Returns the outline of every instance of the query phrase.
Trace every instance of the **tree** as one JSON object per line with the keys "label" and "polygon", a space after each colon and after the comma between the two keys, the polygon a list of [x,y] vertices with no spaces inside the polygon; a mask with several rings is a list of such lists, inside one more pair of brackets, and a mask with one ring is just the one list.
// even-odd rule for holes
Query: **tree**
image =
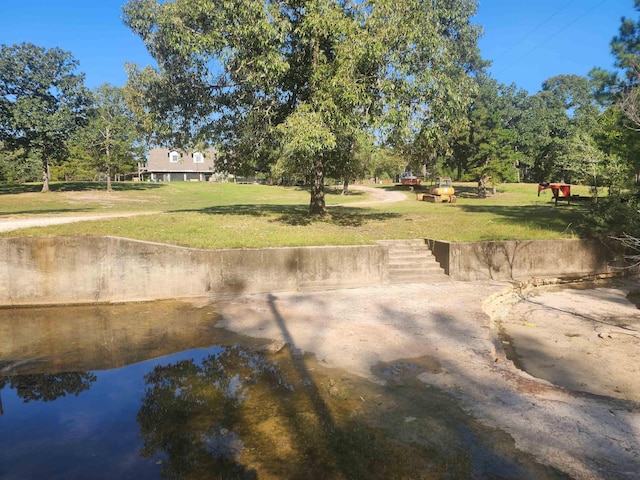
{"label": "tree", "polygon": [[334,155],[341,155],[345,157],[336,159],[330,163],[338,166],[335,172],[329,172],[331,176],[337,179],[341,179],[343,187],[342,194],[347,196],[350,182],[365,175],[372,161],[375,149],[371,138],[363,134],[356,136],[348,136],[341,139],[342,143],[335,151]]}
{"label": "tree", "polygon": [[523,107],[522,117],[518,123],[519,150],[522,155],[519,160],[522,173],[521,178],[538,182],[549,181],[571,181],[571,175],[578,170],[572,163],[577,157],[571,155],[572,139],[581,135],[592,136],[597,129],[597,124],[600,112],[594,101],[590,83],[587,78],[575,75],[560,75],[546,80],[540,92],[527,98]]}
{"label": "tree", "polygon": [[49,191],[50,165],[52,161],[63,159],[66,151],[65,142],[73,131],[86,122],[90,96],[84,85],[84,74],[74,73],[79,63],[68,53],[56,47],[48,50],[29,43],[24,43],[11,46],[0,45],[0,139],[8,150],[17,151],[21,149],[29,157],[33,155],[40,155],[42,168],[43,192]]}
{"label": "tree", "polygon": [[133,122],[133,116],[126,104],[122,88],[112,86],[108,84],[103,84],[94,91],[94,101],[87,125],[78,131],[76,138],[78,144],[84,147],[91,164],[99,171],[105,174],[107,179],[107,191],[112,191],[111,182],[112,174],[126,170],[130,170],[135,165],[139,150],[136,142],[137,138]]}
{"label": "tree", "polygon": [[634,129],[629,129],[625,114],[615,105],[610,105],[600,116],[598,120],[599,127],[593,136],[606,156],[604,168],[606,186],[610,187],[611,193],[617,194],[630,187],[634,183],[640,183],[640,137]]}
{"label": "tree", "polygon": [[22,148],[15,150],[11,150],[4,147],[3,142],[0,142],[0,180],[20,183],[28,181],[34,181],[38,179],[40,168],[38,159],[31,156]]}
{"label": "tree", "polygon": [[[611,41],[611,51],[615,58],[614,66],[622,73],[622,77],[616,72],[609,72],[595,67],[590,73],[597,97],[602,105],[606,105],[610,114],[619,119],[616,112],[621,112],[627,122],[621,122],[615,121],[616,125],[622,124],[627,128],[636,132],[640,131],[640,21],[635,22],[631,19],[622,17],[619,33]],[[640,172],[639,161],[637,155],[622,155],[630,164],[630,168],[635,174],[635,183],[639,186]],[[618,134],[619,138],[624,138],[625,144],[629,142],[633,144],[637,143],[637,135]],[[635,9],[640,12],[640,0],[634,0]],[[612,146],[610,142],[606,144],[608,149],[617,148]],[[622,150],[628,150],[624,146]],[[614,131],[618,131],[617,127]],[[632,151],[636,149],[632,147]]]}
{"label": "tree", "polygon": [[447,130],[464,119],[463,113],[474,87],[468,74],[479,61],[477,45],[478,29],[469,22],[476,9],[476,0],[454,0],[442,2],[375,0],[352,2],[329,0],[239,1],[215,4],[207,0],[178,0],[171,2],[132,0],[124,7],[125,22],[140,36],[158,63],[158,69],[130,67],[129,98],[138,100],[137,118],[148,129],[157,129],[156,139],[182,144],[214,136],[240,161],[277,162],[279,169],[304,175],[311,184],[310,214],[324,214],[324,176],[351,162],[356,150],[352,141],[364,132],[375,132],[385,141],[415,158],[423,158],[426,152],[447,143]]}
{"label": "tree", "polygon": [[491,181],[495,193],[496,183],[517,180],[517,165],[519,156],[517,132],[516,128],[522,114],[520,105],[527,92],[517,91],[515,86],[506,86],[491,78],[482,71],[476,75],[478,90],[468,110],[469,128],[457,135],[454,150],[450,166],[457,169],[459,179],[464,172],[472,175],[479,185],[479,196],[484,197],[486,193],[486,184]]}
{"label": "tree", "polygon": [[[608,154],[604,163],[604,170],[611,191],[618,195],[602,198],[592,205],[586,216],[583,227],[590,235],[603,237],[608,236],[617,238],[623,247],[632,249],[638,246],[637,240],[640,236],[640,196],[638,192],[640,167],[639,156],[637,150],[639,138],[637,133],[640,129],[639,103],[640,73],[640,23],[623,17],[618,35],[611,40],[611,51],[615,58],[615,66],[622,72],[622,76],[599,69],[594,69],[590,74],[601,104],[608,108],[600,118],[600,128],[595,137],[602,149]],[[635,9],[640,11],[640,0],[634,0]]]}
{"label": "tree", "polygon": [[399,155],[395,153],[390,149],[378,146],[373,148],[371,155],[371,160],[369,164],[370,172],[371,176],[376,180],[381,178],[394,179],[396,175],[404,169],[405,165],[404,159]]}
{"label": "tree", "polygon": [[[611,44],[611,50],[615,58],[615,67],[622,70],[625,76],[623,83],[634,86],[638,86],[640,77],[640,21],[635,22],[631,19],[623,17],[621,23],[619,34],[612,39]],[[634,8],[640,12],[640,0],[634,0]]]}
{"label": "tree", "polygon": [[598,195],[598,188],[602,182],[604,174],[603,169],[605,161],[606,155],[600,148],[592,136],[584,132],[578,132],[569,139],[569,146],[566,158],[566,168],[574,182],[591,185],[591,191],[597,200]]}

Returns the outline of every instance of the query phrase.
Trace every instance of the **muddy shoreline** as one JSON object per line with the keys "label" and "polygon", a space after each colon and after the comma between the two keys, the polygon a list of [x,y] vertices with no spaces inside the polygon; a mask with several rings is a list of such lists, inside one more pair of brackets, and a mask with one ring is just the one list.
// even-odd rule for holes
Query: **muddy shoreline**
{"label": "muddy shoreline", "polygon": [[[312,352],[325,364],[376,381],[372,366],[404,359],[428,356],[438,367],[421,371],[416,378],[429,387],[436,388],[453,397],[462,409],[486,427],[499,430],[513,440],[516,448],[539,462],[575,479],[640,479],[640,405],[635,387],[625,383],[624,397],[614,391],[599,394],[569,389],[518,369],[505,353],[498,329],[501,325],[514,340],[516,351],[522,354],[524,344],[516,327],[530,329],[520,317],[512,326],[505,318],[513,318],[520,299],[512,285],[498,282],[452,282],[434,285],[403,285],[313,293],[245,297],[215,303],[221,319],[219,326],[247,335],[283,340],[300,351]],[[622,309],[621,315],[637,318],[637,308],[625,298],[630,287],[615,286],[603,293],[596,290],[595,305],[607,311]],[[536,332],[538,345],[553,350],[560,339],[555,325],[538,322]],[[618,346],[630,349],[619,355],[638,355],[638,344],[618,342]],[[561,369],[565,379],[572,379],[573,358],[567,357],[568,366]],[[572,341],[586,336],[566,336],[561,332],[562,340]],[[585,372],[583,365],[575,365],[575,372]],[[560,314],[556,305],[550,311]],[[582,328],[593,328],[587,323]]]}

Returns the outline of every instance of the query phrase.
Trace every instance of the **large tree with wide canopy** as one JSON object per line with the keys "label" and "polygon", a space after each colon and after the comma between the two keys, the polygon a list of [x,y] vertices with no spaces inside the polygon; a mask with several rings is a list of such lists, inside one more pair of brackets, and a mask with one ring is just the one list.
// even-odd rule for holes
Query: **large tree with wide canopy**
{"label": "large tree with wide canopy", "polygon": [[476,0],[362,0],[288,0],[272,1],[246,0],[222,1],[200,0],[131,0],[124,8],[124,22],[141,37],[158,64],[157,68],[129,66],[129,101],[135,107],[138,120],[155,142],[182,146],[199,141],[216,141],[222,144],[238,171],[247,165],[262,167],[277,164],[282,171],[305,175],[311,185],[310,214],[324,214],[324,177],[327,172],[340,171],[340,162],[344,162],[359,149],[358,143],[374,136],[378,142],[392,145],[418,162],[430,157],[433,150],[446,148],[448,134],[466,120],[464,114],[474,87],[470,74],[480,62],[477,46],[479,29],[469,21],[478,8]]}

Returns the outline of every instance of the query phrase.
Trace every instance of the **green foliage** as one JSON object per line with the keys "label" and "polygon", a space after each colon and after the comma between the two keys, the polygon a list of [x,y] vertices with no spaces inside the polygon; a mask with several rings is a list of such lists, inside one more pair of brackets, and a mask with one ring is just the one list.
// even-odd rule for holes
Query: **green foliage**
{"label": "green foliage", "polygon": [[381,147],[377,147],[372,149],[369,163],[368,164],[370,177],[385,179],[395,179],[397,174],[405,169],[405,159],[393,151],[393,150]]}
{"label": "green foliage", "polygon": [[617,194],[627,189],[633,188],[635,178],[640,174],[640,134],[626,127],[624,113],[613,105],[605,110],[598,120],[599,128],[594,132],[594,137],[604,154],[604,159],[602,165],[602,184],[607,186],[611,192]]}
{"label": "green foliage", "polygon": [[636,189],[636,194],[630,193],[626,195],[617,195],[609,197],[601,198],[596,202],[592,204],[590,210],[585,214],[585,218],[582,225],[585,235],[596,237],[602,237],[628,235],[636,238],[640,238],[640,199]]}
{"label": "green foliage", "polygon": [[15,158],[25,158],[40,157],[42,165],[43,191],[48,191],[49,169],[51,162],[64,159],[66,152],[66,141],[74,130],[86,122],[90,95],[84,85],[84,75],[75,73],[77,62],[69,53],[56,48],[47,50],[29,43],[10,46],[4,45],[0,46],[0,139],[4,144],[5,149],[15,152],[22,150],[24,153]]}
{"label": "green foliage", "polygon": [[53,181],[64,181],[68,182],[79,181],[97,181],[99,176],[97,171],[92,165],[91,158],[89,158],[85,150],[71,139],[68,143],[68,155],[65,161],[51,166],[51,177]]}
{"label": "green foliage", "polygon": [[24,148],[19,148],[15,150],[4,149],[2,142],[0,142],[0,181],[4,181],[21,183],[36,180],[39,174],[40,164],[37,158],[28,155]]}
{"label": "green foliage", "polygon": [[363,139],[374,132],[380,135],[380,143],[389,143],[420,163],[430,151],[447,148],[449,131],[465,121],[464,113],[474,86],[468,74],[480,63],[476,42],[480,30],[469,22],[476,9],[476,0],[438,2],[375,0],[354,3],[325,0],[286,0],[275,2],[243,0],[213,4],[207,0],[177,0],[171,3],[152,0],[131,0],[124,8],[125,22],[141,37],[158,63],[158,69],[130,67],[127,97],[139,125],[155,141],[181,146],[200,140],[219,142],[233,168],[245,170],[251,165],[264,171],[271,164],[278,175],[299,176],[312,180],[310,213],[324,213],[323,178],[327,175],[347,177],[362,168]]}
{"label": "green foliage", "polygon": [[583,132],[579,131],[568,139],[566,154],[561,159],[565,161],[564,169],[568,178],[575,183],[586,184],[590,185],[594,188],[594,192],[597,192],[597,188],[601,183],[602,169],[605,156],[591,136]]}
{"label": "green foliage", "polygon": [[[628,235],[640,237],[640,207],[637,194],[640,175],[639,135],[640,125],[640,22],[622,17],[619,34],[612,39],[611,48],[616,68],[622,72],[622,77],[616,72],[610,72],[600,69],[594,69],[590,74],[596,97],[607,108],[598,120],[598,126],[593,137],[604,152],[598,167],[604,183],[608,186],[612,196],[606,199],[602,199],[593,205],[586,219],[585,229],[591,236]],[[640,11],[640,0],[634,0],[635,10]]]}
{"label": "green foliage", "polygon": [[88,124],[79,130],[73,138],[77,159],[83,158],[96,171],[105,174],[107,179],[107,190],[111,190],[111,178],[113,174],[133,172],[143,154],[137,142],[137,137],[133,122],[133,117],[125,102],[124,94],[122,89],[105,83],[93,92],[94,102],[89,117]]}
{"label": "green foliage", "polygon": [[[502,85],[481,72],[476,77],[478,90],[468,111],[469,131],[458,131],[452,157],[446,165],[457,170],[457,178],[472,178],[482,185],[487,182],[495,184],[506,181],[552,181],[583,182],[587,177],[584,165],[586,161],[584,149],[587,144],[591,150],[588,155],[590,161],[604,161],[605,156],[593,139],[600,131],[598,121],[600,112],[595,105],[589,82],[586,78],[574,75],[559,75],[544,82],[542,91],[535,95],[529,96],[515,87]],[[593,180],[594,176],[592,171],[589,178]],[[579,143],[587,138],[586,144]]]}
{"label": "green foliage", "polygon": [[519,156],[517,145],[517,132],[515,126],[521,114],[519,107],[523,95],[515,90],[515,86],[507,87],[483,74],[477,75],[478,92],[474,97],[468,113],[470,129],[458,137],[450,166],[457,169],[457,177],[461,178],[465,172],[482,185],[490,181],[494,186],[505,181],[517,181],[517,171],[516,167]]}
{"label": "green foliage", "polygon": [[[612,39],[611,44],[611,51],[615,58],[615,66],[624,72],[626,79],[625,83],[637,85],[638,76],[640,75],[640,22],[635,22],[631,19],[623,17],[620,25],[619,34]],[[635,8],[640,11],[639,3],[636,0]]]}

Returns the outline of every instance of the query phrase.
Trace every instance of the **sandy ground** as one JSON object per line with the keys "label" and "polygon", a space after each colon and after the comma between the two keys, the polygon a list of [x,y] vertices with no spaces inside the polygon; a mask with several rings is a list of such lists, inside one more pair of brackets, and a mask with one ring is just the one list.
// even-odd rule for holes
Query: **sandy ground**
{"label": "sandy ground", "polygon": [[[637,373],[638,339],[620,332],[621,326],[601,326],[568,311],[574,305],[584,306],[585,315],[591,315],[591,307],[608,312],[609,318],[624,318],[625,328],[638,328],[637,308],[625,298],[629,286],[604,289],[591,297],[591,290],[551,292],[553,300],[542,316],[546,322],[530,315],[531,300],[546,302],[545,298],[515,296],[511,285],[503,283],[446,282],[439,284],[386,285],[371,288],[305,293],[249,296],[215,301],[216,310],[223,316],[217,326],[255,337],[264,337],[289,343],[292,348],[314,353],[322,363],[380,382],[371,370],[377,363],[425,356],[432,358],[431,367],[418,375],[421,381],[450,393],[467,412],[489,427],[501,429],[512,436],[518,448],[533,455],[540,463],[552,466],[577,479],[640,479],[640,377]],[[546,357],[562,350],[569,353],[554,363],[560,379],[570,387],[580,384],[581,393],[532,376],[519,369],[506,356],[500,330],[507,330],[518,351],[520,341],[531,350],[537,345],[537,356],[528,352],[535,363],[547,363]],[[585,341],[598,339],[580,357],[575,346],[563,344]],[[613,381],[608,374],[615,365],[624,365],[618,380]],[[516,331],[522,325],[529,337],[523,337]],[[628,337],[633,340],[620,342],[614,340]],[[573,320],[569,326],[566,314]],[[605,357],[607,368],[601,367]]]}
{"label": "sandy ground", "polygon": [[531,290],[515,297],[516,303],[500,316],[500,325],[504,334],[502,341],[506,350],[515,346],[515,363],[532,375],[573,390],[640,403],[640,312],[637,306],[627,299],[629,295],[640,290],[640,282],[627,282],[613,286],[578,289],[540,288]]}
{"label": "sandy ground", "polygon": [[360,185],[354,185],[350,187],[350,189],[368,192],[370,200],[345,204],[346,206],[359,205],[365,205],[397,202],[407,200],[407,195],[402,191],[394,191]]}

